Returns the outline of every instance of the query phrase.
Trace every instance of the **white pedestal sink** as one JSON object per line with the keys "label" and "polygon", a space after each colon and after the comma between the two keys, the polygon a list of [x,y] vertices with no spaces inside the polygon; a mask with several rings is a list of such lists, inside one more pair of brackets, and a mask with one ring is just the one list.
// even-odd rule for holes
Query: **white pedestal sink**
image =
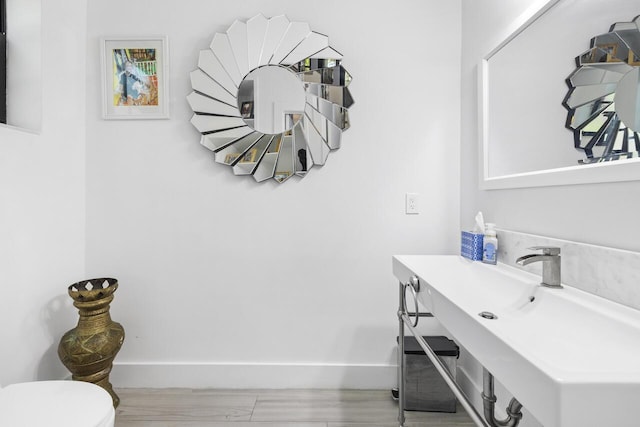
{"label": "white pedestal sink", "polygon": [[[640,312],[565,285],[562,289],[549,289],[539,285],[540,277],[505,265],[487,265],[457,256],[414,256],[393,257],[393,273],[400,281],[405,282],[413,275],[419,276],[421,286],[418,299],[469,352],[486,368],[546,427],[640,427]],[[487,319],[480,316],[481,311],[493,313],[497,319]]]}

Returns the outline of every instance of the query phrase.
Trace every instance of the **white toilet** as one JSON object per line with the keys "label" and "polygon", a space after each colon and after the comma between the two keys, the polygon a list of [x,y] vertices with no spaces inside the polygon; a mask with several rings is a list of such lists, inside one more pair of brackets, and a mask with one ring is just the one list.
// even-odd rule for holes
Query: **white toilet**
{"label": "white toilet", "polygon": [[18,383],[0,389],[0,426],[7,427],[114,427],[115,413],[112,399],[108,392],[94,384],[78,381],[42,381],[38,382]]}

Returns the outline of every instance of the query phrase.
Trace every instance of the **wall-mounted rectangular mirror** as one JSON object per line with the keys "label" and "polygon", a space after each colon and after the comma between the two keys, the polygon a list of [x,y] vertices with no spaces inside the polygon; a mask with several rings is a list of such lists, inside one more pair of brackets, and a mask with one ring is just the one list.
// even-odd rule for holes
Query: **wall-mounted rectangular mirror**
{"label": "wall-mounted rectangular mirror", "polygon": [[636,4],[622,0],[603,2],[563,0],[545,0],[537,2],[517,19],[498,45],[482,58],[479,70],[479,138],[481,145],[480,185],[482,189],[494,189],[640,180],[640,160],[636,158],[598,163],[584,164],[585,152],[574,148],[574,133],[567,127],[567,110],[563,104],[570,88],[565,80],[576,70],[576,58],[590,49],[591,38],[608,32],[613,23],[633,20],[640,12]]}

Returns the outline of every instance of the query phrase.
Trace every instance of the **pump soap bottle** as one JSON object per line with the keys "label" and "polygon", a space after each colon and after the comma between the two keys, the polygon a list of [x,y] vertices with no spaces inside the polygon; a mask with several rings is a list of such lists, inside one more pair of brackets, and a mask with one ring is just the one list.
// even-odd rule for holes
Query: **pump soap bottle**
{"label": "pump soap bottle", "polygon": [[498,244],[497,236],[495,228],[495,224],[491,223],[487,223],[483,243],[483,255],[482,262],[490,264],[496,264],[497,260],[497,256]]}

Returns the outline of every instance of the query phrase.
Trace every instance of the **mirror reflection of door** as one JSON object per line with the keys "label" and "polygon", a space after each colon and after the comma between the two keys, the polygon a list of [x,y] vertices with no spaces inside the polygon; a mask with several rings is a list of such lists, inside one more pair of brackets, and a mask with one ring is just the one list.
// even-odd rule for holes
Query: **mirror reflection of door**
{"label": "mirror reflection of door", "polygon": [[266,134],[275,134],[284,132],[293,128],[304,112],[305,102],[305,93],[303,83],[294,73],[280,66],[265,66],[256,69],[249,73],[240,84],[238,91],[238,107],[245,123],[253,129]]}
{"label": "mirror reflection of door", "polygon": [[6,107],[6,120],[2,122],[15,127],[36,131],[41,128],[42,110],[42,59],[41,0],[1,0],[4,10],[2,20],[5,27],[3,32],[6,36],[6,53],[3,57],[6,65],[6,85],[1,86],[6,89],[6,102],[2,104]]}

